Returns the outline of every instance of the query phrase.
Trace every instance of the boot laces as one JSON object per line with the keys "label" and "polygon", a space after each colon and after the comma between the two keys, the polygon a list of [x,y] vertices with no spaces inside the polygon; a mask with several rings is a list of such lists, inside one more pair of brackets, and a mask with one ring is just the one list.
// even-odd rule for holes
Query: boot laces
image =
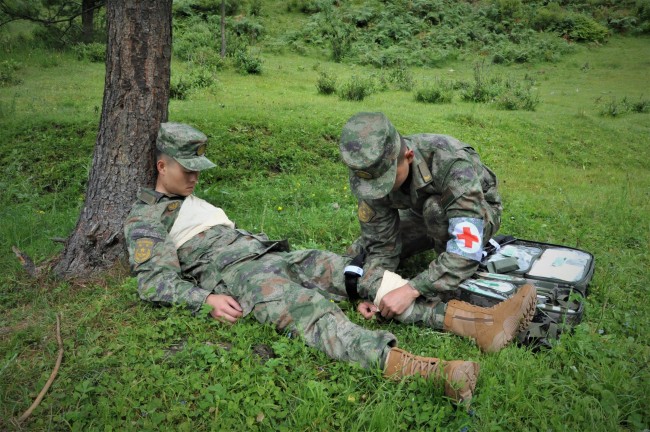
{"label": "boot laces", "polygon": [[435,376],[438,371],[440,363],[439,359],[428,359],[423,357],[407,356],[403,360],[402,373],[406,376],[414,375],[418,373],[423,377]]}

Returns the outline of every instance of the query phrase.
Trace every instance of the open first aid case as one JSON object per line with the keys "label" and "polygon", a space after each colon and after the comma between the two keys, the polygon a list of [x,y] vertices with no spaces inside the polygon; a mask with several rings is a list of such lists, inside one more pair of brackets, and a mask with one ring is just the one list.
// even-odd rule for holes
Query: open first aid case
{"label": "open first aid case", "polygon": [[537,290],[537,311],[529,328],[518,337],[523,344],[547,345],[547,339],[557,338],[561,332],[578,324],[581,320],[584,309],[584,299],[595,270],[595,261],[592,254],[583,250],[564,246],[520,239],[510,236],[496,236],[486,248],[478,272],[460,285],[460,299],[479,306],[490,307],[514,295],[523,284],[533,284]]}

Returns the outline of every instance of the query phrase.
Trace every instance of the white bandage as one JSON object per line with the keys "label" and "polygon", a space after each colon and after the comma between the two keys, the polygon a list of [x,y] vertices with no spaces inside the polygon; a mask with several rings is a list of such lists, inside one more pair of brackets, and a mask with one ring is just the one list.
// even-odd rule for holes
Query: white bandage
{"label": "white bandage", "polygon": [[196,197],[194,195],[190,195],[184,200],[176,220],[169,234],[177,249],[181,247],[184,243],[196,235],[216,225],[222,225],[234,228],[235,224],[230,220],[222,209],[214,206],[206,201]]}
{"label": "white bandage", "polygon": [[[382,282],[374,300],[374,303],[378,308],[383,297],[390,292],[407,284],[409,280],[406,280],[397,274],[387,270],[383,274]],[[413,302],[406,311],[394,317],[398,320],[402,320],[410,316],[413,311],[414,304]]]}

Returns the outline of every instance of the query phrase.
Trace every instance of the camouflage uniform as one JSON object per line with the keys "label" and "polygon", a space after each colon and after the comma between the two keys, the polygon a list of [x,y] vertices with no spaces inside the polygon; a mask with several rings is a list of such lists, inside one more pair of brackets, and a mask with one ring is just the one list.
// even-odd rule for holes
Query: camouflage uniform
{"label": "camouflage uniform", "polygon": [[[395,337],[390,332],[366,330],[352,323],[332,300],[343,300],[346,295],[343,271],[350,260],[327,251],[309,250],[289,252],[287,241],[270,241],[264,234],[254,235],[246,231],[223,225],[216,225],[194,236],[177,248],[169,235],[185,198],[180,196],[170,196],[148,189],[142,189],[125,223],[125,236],[133,272],[137,275],[140,298],[148,301],[165,304],[184,304],[197,313],[209,294],[225,294],[234,297],[242,307],[244,316],[252,312],[258,322],[274,324],[278,330],[300,334],[307,344],[326,353],[332,358],[360,363],[364,368],[382,364],[390,348],[396,345]],[[173,130],[172,147],[181,146],[183,151],[174,154],[192,169],[201,169],[209,162],[203,155],[205,139],[196,139],[198,131],[187,126],[167,123],[162,125],[157,145],[159,150],[172,153],[166,147],[165,131]],[[359,284],[360,295],[373,298],[383,275],[383,269],[368,267]],[[430,325],[434,318],[433,309],[422,302],[410,320]]]}
{"label": "camouflage uniform", "polygon": [[[431,301],[435,301],[440,293],[455,291],[459,283],[471,276],[477,270],[483,247],[499,228],[502,207],[495,174],[483,164],[472,147],[450,136],[431,134],[420,134],[401,137],[387,118],[382,113],[359,113],[351,118],[343,129],[340,148],[343,159],[350,169],[350,182],[352,190],[358,198],[358,214],[362,235],[351,248],[351,253],[357,253],[361,246],[365,248],[372,263],[394,271],[400,259],[428,249],[433,249],[439,254],[426,270],[409,281],[410,285]],[[396,177],[397,162],[402,144],[414,151],[414,159],[410,165],[409,178],[401,188],[392,192]]]}

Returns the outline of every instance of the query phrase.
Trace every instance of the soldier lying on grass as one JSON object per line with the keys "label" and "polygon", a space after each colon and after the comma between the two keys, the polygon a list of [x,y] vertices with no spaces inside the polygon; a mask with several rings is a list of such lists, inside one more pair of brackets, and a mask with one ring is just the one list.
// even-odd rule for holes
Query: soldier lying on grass
{"label": "soldier lying on grass", "polygon": [[[184,304],[197,313],[205,302],[212,307],[211,316],[229,324],[251,313],[261,323],[272,323],[279,331],[290,331],[301,336],[306,344],[320,350],[335,359],[358,363],[365,368],[381,367],[386,377],[399,378],[417,374],[444,382],[446,395],[457,401],[469,400],[474,390],[479,370],[478,364],[467,361],[444,361],[434,358],[416,356],[398,348],[395,336],[385,331],[371,331],[353,324],[331,299],[346,299],[344,270],[350,260],[330,252],[315,250],[289,251],[286,241],[272,241],[262,234],[255,235],[237,227],[223,211],[192,194],[200,171],[216,166],[204,156],[207,138],[203,133],[187,125],[175,123],[163,123],[158,133],[156,166],[158,174],[155,190],[142,189],[125,223],[125,231],[132,268],[138,279],[141,299],[162,304]],[[516,296],[490,309],[469,306],[456,316],[440,315],[436,306],[417,300],[408,313],[395,318],[440,329],[446,321],[457,320],[463,323],[458,333],[475,339],[482,351],[497,351],[510,342],[518,331],[528,325],[535,307],[535,290],[531,287],[522,289]],[[362,297],[376,300],[378,295],[404,283],[403,279],[378,267],[367,266],[358,281],[358,292]]]}

